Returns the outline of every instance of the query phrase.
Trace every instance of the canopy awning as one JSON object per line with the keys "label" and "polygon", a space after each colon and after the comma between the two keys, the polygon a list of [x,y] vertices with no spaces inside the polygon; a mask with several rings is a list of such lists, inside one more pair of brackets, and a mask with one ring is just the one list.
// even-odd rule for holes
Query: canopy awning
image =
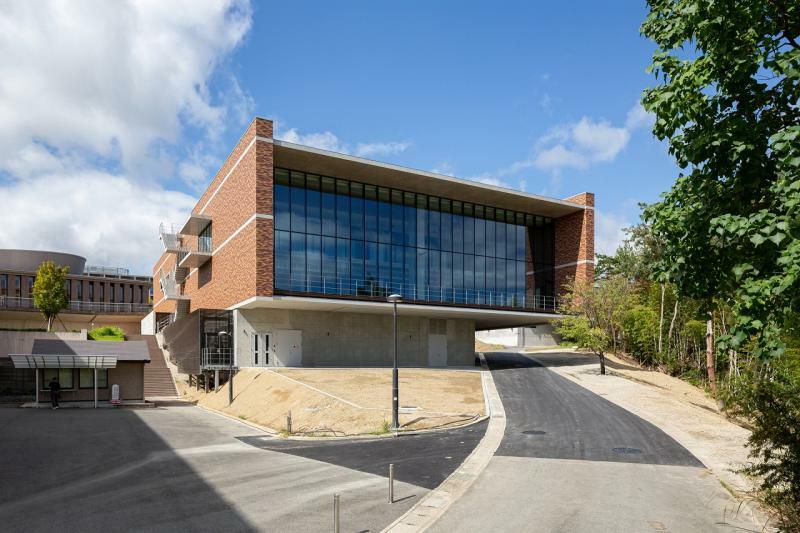
{"label": "canopy awning", "polygon": [[107,355],[69,355],[47,354],[9,354],[15,368],[93,368],[100,369],[115,368],[117,365],[117,356]]}

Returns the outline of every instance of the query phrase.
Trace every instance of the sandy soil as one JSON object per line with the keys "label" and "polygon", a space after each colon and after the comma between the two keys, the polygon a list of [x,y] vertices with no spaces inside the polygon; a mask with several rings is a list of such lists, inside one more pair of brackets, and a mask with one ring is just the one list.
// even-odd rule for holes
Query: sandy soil
{"label": "sandy soil", "polygon": [[[700,389],[677,378],[658,372],[646,370],[632,362],[611,355],[607,357],[607,376],[599,375],[599,364],[568,366],[549,366],[551,370],[568,378],[652,423],[674,438],[690,451],[707,466],[729,491],[746,502],[742,512],[754,513],[756,521],[764,521],[760,511],[747,497],[754,487],[753,481],[735,471],[749,460],[746,445],[749,434],[748,430],[730,421],[720,413],[714,400],[710,398]],[[597,357],[591,354],[584,355],[597,362]]]}
{"label": "sandy soil", "polygon": [[[179,387],[184,398],[197,401],[200,405],[223,412],[277,431],[285,431],[287,414],[291,410],[293,433],[320,435],[348,435],[380,433],[391,419],[391,369],[243,369],[237,373],[234,382],[234,403],[228,407],[228,385],[221,387],[218,393],[198,391],[181,381]],[[484,402],[480,372],[426,369],[400,369],[400,424],[407,429],[420,429],[464,424],[484,415]]]}
{"label": "sandy soil", "polygon": [[496,344],[492,344],[486,343],[477,339],[475,341],[475,352],[488,352],[500,349],[506,349],[506,347],[502,345]]}

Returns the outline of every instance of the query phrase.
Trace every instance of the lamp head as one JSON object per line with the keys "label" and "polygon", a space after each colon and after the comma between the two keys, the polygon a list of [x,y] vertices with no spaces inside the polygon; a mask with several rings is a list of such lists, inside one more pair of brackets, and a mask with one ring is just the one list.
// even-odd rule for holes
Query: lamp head
{"label": "lamp head", "polygon": [[398,294],[392,294],[387,297],[387,301],[391,303],[396,303],[402,301],[402,295]]}

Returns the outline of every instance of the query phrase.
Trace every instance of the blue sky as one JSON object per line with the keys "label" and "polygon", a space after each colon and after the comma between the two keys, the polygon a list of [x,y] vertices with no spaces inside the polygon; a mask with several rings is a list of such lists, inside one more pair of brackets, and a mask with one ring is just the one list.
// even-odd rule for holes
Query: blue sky
{"label": "blue sky", "polygon": [[[63,249],[84,254],[93,262],[127,265],[146,272],[158,253],[157,220],[183,218],[254,114],[277,120],[277,137],[561,198],[588,190],[597,193],[597,251],[610,252],[620,238],[620,227],[638,221],[638,202],[652,202],[673,183],[678,171],[663,145],[650,136],[651,119],[636,105],[643,89],[654,82],[646,72],[654,45],[640,36],[638,29],[647,12],[643,2],[574,2],[569,4],[458,2],[255,2],[231,0],[143,5],[81,1],[69,5],[53,0],[37,11],[19,5],[0,16],[0,30],[24,31],[24,43],[13,32],[0,40],[0,116],[10,116],[0,130],[0,192],[17,207],[0,214],[0,247],[14,246]],[[129,250],[134,243],[145,253]]]}

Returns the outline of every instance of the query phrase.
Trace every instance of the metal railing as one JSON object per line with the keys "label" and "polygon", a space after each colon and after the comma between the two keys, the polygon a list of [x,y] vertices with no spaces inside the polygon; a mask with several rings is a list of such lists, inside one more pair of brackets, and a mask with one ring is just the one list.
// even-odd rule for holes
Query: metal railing
{"label": "metal railing", "polygon": [[183,248],[181,240],[179,235],[180,227],[174,224],[169,224],[161,223],[159,226],[159,234],[166,250],[179,250]]}
{"label": "metal railing", "polygon": [[174,315],[170,313],[156,322],[156,333],[161,331],[168,326],[174,322]]}
{"label": "metal railing", "polygon": [[414,301],[428,303],[452,304],[481,307],[514,308],[534,310],[555,311],[559,300],[553,296],[536,295],[528,293],[524,290],[516,291],[499,291],[429,286],[419,286],[415,284],[386,282],[381,281],[346,278],[315,277],[295,278],[288,276],[277,275],[275,279],[275,290],[280,291],[372,298],[384,298],[391,294],[401,294],[405,301]]}
{"label": "metal railing", "polygon": [[181,296],[180,286],[176,278],[176,267],[171,270],[166,272],[161,269],[159,276],[161,289],[166,298],[177,298]]}
{"label": "metal railing", "polygon": [[114,267],[91,265],[86,265],[84,269],[84,274],[93,275],[112,276],[116,277],[121,276],[130,276],[130,271],[128,268],[118,267]]}
{"label": "metal railing", "polygon": [[[95,302],[81,301],[69,301],[67,307],[61,312],[96,313],[148,313],[152,308],[151,304],[137,303]],[[33,298],[27,298],[0,296],[0,309],[13,310],[37,310]]]}
{"label": "metal railing", "polygon": [[203,348],[201,352],[201,368],[208,369],[227,369],[231,366],[232,350],[229,348]]}

